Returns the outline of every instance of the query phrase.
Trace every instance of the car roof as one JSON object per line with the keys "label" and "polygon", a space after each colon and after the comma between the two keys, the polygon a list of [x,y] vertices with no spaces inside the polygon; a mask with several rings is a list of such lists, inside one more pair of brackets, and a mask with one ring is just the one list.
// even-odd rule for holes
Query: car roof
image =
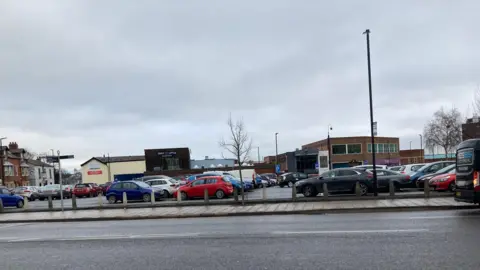
{"label": "car roof", "polygon": [[221,175],[212,175],[208,176],[210,175],[204,175],[206,176],[199,177],[195,180],[201,180],[207,178],[221,178],[225,176]]}

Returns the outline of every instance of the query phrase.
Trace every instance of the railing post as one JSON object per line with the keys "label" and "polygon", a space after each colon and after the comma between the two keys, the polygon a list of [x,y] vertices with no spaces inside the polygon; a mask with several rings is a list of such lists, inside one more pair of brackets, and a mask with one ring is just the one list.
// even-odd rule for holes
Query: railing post
{"label": "railing post", "polygon": [[389,182],[389,195],[393,197],[394,195],[395,197],[395,186],[393,181],[391,179]]}
{"label": "railing post", "polygon": [[355,190],[356,196],[361,196],[360,182],[358,181],[357,181],[355,186]]}
{"label": "railing post", "polygon": [[154,205],[155,205],[156,201],[155,197],[155,193],[153,189],[152,188],[151,195],[151,204]]}
{"label": "railing post", "polygon": [[426,180],[424,182],[424,192],[425,198],[429,198],[430,196],[430,189],[429,182],[430,181]]}
{"label": "railing post", "polygon": [[238,190],[236,187],[234,190],[234,199],[237,203],[238,201],[239,198],[238,197]]}
{"label": "railing post", "polygon": [[295,201],[296,201],[296,185],[297,184],[293,183],[292,188],[292,200]]}
{"label": "railing post", "polygon": [[77,209],[77,205],[76,196],[75,194],[72,194],[72,207],[75,211]]}
{"label": "railing post", "polygon": [[100,208],[103,207],[102,196],[98,195],[100,196],[97,196],[98,200],[98,204]]}
{"label": "railing post", "polygon": [[263,184],[262,187],[263,185],[263,200],[266,200],[267,198],[267,192],[266,185]]}
{"label": "railing post", "polygon": [[23,208],[26,209],[28,208],[28,197],[25,196],[24,199],[24,203]]}
{"label": "railing post", "polygon": [[325,197],[325,199],[328,199],[329,195],[328,187],[327,183],[323,183],[323,197]]}
{"label": "railing post", "polygon": [[179,188],[177,191],[177,202],[181,202],[182,200],[181,196],[181,192]]}
{"label": "railing post", "polygon": [[205,204],[207,204],[208,206],[209,202],[209,198],[208,189],[204,189],[204,200]]}
{"label": "railing post", "polygon": [[53,209],[53,205],[52,198],[51,196],[48,196],[48,207],[51,211]]}
{"label": "railing post", "polygon": [[126,208],[128,201],[127,200],[127,196],[126,192],[123,192],[122,202],[125,208]]}
{"label": "railing post", "polygon": [[3,200],[1,198],[0,201],[0,212],[4,212]]}

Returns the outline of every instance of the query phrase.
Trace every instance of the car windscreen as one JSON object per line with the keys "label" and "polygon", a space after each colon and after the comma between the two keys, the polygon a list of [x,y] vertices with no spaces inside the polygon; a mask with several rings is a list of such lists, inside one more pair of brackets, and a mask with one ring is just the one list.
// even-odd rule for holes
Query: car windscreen
{"label": "car windscreen", "polygon": [[456,167],[456,166],[457,165],[454,164],[450,165],[436,172],[439,174],[442,174],[447,173]]}
{"label": "car windscreen", "polygon": [[414,172],[418,171],[419,170],[424,167],[426,167],[426,165],[414,165],[412,166],[411,167],[411,171]]}
{"label": "car windscreen", "polygon": [[74,187],[77,188],[84,188],[89,186],[86,184],[78,184]]}

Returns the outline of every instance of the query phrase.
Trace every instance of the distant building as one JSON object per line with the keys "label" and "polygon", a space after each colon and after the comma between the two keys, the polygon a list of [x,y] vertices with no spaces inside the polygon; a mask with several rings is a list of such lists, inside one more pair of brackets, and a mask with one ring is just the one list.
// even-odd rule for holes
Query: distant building
{"label": "distant building", "polygon": [[462,140],[466,140],[476,138],[480,138],[480,124],[478,116],[475,116],[472,118],[467,119],[466,123],[462,124]]}
{"label": "distant building", "polygon": [[29,174],[29,170],[30,166],[26,162],[23,155],[27,152],[23,148],[19,148],[17,142],[12,142],[7,146],[2,146],[1,150],[3,160],[0,161],[3,165],[3,173],[4,179],[0,179],[1,183],[0,184],[10,188],[27,185],[29,184],[28,178]]}
{"label": "distant building", "polygon": [[160,172],[167,171],[186,170],[190,169],[190,148],[166,148],[164,149],[144,149],[145,155],[146,172]]}
{"label": "distant building", "polygon": [[54,167],[50,164],[45,163],[40,160],[30,159],[32,160],[26,160],[26,162],[30,167],[28,178],[29,182],[29,185],[34,186],[38,186],[42,185],[43,186],[49,184],[53,184],[55,175],[54,171]]}
{"label": "distant building", "polygon": [[190,163],[191,169],[197,169],[218,168],[229,167],[232,168],[236,163],[236,159],[220,159],[210,158],[206,155],[204,160],[191,160]]}
{"label": "distant building", "polygon": [[119,181],[126,180],[131,180],[142,177],[144,176],[145,168],[145,156],[141,155],[136,156],[128,156],[96,157],[92,157],[81,165],[81,171],[82,175],[81,178],[83,183],[92,183],[103,184],[110,181],[119,180]]}

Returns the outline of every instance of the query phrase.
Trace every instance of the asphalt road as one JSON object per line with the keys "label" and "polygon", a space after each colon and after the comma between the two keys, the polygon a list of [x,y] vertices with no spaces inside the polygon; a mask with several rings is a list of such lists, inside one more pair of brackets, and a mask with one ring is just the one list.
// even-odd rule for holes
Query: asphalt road
{"label": "asphalt road", "polygon": [[480,233],[480,211],[447,211],[439,212],[316,215],[210,218],[108,222],[10,224],[0,225],[0,259],[3,269],[143,269],[364,269],[477,269],[480,264],[478,253],[478,241]]}
{"label": "asphalt road", "polygon": [[[292,194],[291,189],[286,187],[282,188],[276,186],[267,188],[267,198],[291,198]],[[99,202],[98,198],[77,198],[77,207],[83,207],[98,206]],[[262,189],[257,189],[246,193],[246,200],[263,199],[263,193]],[[29,202],[29,208],[34,209],[48,209],[48,201],[40,201],[38,200],[33,202]],[[405,190],[404,194],[423,194],[423,192],[415,189]],[[64,199],[64,207],[71,207],[72,205],[71,199]],[[53,200],[53,208],[60,208],[61,206],[60,200]],[[108,204],[108,203],[105,197],[102,197],[102,204]],[[142,204],[142,202],[133,202],[137,204]],[[300,194],[297,194],[298,197],[304,197]],[[234,200],[230,198],[224,200]],[[145,204],[150,205],[150,202]]]}

